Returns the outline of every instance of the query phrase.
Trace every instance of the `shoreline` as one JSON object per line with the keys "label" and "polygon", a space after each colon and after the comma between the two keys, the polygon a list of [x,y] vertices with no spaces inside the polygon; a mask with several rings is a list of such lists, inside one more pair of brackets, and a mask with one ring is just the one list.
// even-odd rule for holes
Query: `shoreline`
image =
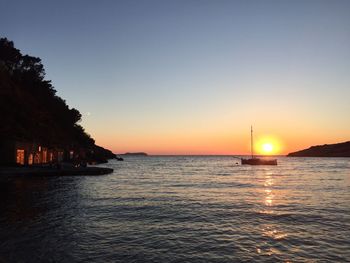
{"label": "shoreline", "polygon": [[65,167],[60,169],[48,167],[0,167],[0,177],[13,176],[96,176],[109,174],[113,172],[114,170],[110,168],[94,167],[77,167],[79,168],[71,167]]}

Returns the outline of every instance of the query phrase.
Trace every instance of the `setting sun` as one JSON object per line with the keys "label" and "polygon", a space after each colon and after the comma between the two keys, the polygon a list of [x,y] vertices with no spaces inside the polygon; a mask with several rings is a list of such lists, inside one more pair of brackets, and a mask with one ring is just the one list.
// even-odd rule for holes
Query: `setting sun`
{"label": "setting sun", "polygon": [[267,153],[271,153],[272,152],[274,148],[272,144],[270,143],[264,143],[262,146],[262,148],[263,152]]}
{"label": "setting sun", "polygon": [[257,154],[266,155],[272,155],[281,154],[279,153],[283,150],[282,143],[277,137],[273,136],[262,136],[257,139],[255,144],[254,145],[255,150]]}

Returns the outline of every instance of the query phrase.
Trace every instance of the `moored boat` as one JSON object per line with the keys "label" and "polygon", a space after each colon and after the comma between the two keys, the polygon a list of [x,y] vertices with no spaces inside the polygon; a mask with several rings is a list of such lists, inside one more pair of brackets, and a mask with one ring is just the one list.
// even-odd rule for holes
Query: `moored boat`
{"label": "moored boat", "polygon": [[265,159],[257,158],[243,159],[242,157],[241,162],[242,164],[253,165],[277,165],[277,160],[275,159]]}
{"label": "moored boat", "polygon": [[241,164],[244,165],[277,165],[277,159],[266,159],[258,158],[254,157],[253,144],[253,130],[251,125],[251,158],[247,159],[241,158]]}

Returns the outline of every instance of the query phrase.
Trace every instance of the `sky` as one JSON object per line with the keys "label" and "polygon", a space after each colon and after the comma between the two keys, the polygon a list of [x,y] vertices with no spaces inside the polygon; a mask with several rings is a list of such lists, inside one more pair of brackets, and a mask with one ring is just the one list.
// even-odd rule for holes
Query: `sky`
{"label": "sky", "polygon": [[250,125],[254,126],[254,138],[257,143],[270,142],[275,146],[275,154],[282,154],[320,144],[349,141],[350,135],[350,1],[294,0],[270,0],[214,1],[199,0],[127,1],[34,1],[0,0],[0,36],[14,41],[16,47],[24,53],[41,58],[46,71],[46,78],[51,80],[57,92],[70,106],[78,109],[84,115],[81,124],[97,143],[117,153],[143,151],[152,154],[247,154],[250,150]]}

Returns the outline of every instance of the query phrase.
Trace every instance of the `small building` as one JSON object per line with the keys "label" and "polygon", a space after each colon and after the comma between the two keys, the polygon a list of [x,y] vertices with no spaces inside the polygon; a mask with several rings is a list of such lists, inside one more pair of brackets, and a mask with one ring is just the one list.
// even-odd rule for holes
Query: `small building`
{"label": "small building", "polygon": [[68,147],[57,148],[47,147],[39,143],[29,142],[10,141],[0,142],[0,165],[40,165],[54,163],[59,163],[65,161],[73,161],[82,157],[85,150],[82,149],[76,150],[72,148]]}

